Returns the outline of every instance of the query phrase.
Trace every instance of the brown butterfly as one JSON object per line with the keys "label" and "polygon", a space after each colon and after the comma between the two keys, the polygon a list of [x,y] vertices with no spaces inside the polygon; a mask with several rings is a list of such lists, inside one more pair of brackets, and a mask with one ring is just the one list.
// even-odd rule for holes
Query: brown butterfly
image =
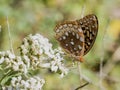
{"label": "brown butterfly", "polygon": [[83,60],[83,58],[82,57],[88,53],[92,47],[95,41],[97,35],[98,29],[98,20],[96,16],[97,15],[91,14],[89,15],[88,15],[84,17],[79,20],[73,21],[69,21],[63,22],[57,25],[56,24],[55,31],[56,35],[55,36],[56,38],[59,42],[62,48],[71,55],[78,60],[82,62]]}

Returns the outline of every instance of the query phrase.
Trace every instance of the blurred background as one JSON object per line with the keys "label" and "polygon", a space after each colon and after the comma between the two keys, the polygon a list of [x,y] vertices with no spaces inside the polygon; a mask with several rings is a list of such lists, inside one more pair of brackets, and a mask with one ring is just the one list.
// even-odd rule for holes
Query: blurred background
{"label": "blurred background", "polygon": [[[49,71],[44,71],[46,83],[43,89],[44,90],[73,90],[82,84],[83,84],[88,81],[85,80],[91,81],[91,83],[81,89],[82,90],[120,90],[119,88],[120,84],[120,0],[0,0],[0,23],[1,27],[0,36],[0,51],[10,50],[9,38],[8,34],[6,17],[8,16],[13,47],[14,51],[18,54],[18,49],[17,49],[21,44],[22,41],[24,37],[30,34],[34,34],[39,33],[48,38],[53,45],[54,48],[58,47],[59,45],[57,41],[55,40],[54,35],[55,37],[54,29],[56,24],[62,21],[67,20],[73,20],[80,19],[81,17],[81,12],[83,8],[84,7],[85,7],[84,11],[84,15],[93,14],[94,14],[98,17],[99,25],[98,35],[94,45],[93,47],[88,54],[84,57],[85,61],[81,64],[81,73],[83,78],[84,79],[80,81],[79,76],[79,74],[77,66],[76,66],[70,70],[69,74],[63,78],[59,78],[59,74],[52,73]],[[100,65],[102,65],[102,74],[100,74]],[[102,62],[101,64],[99,63]]]}

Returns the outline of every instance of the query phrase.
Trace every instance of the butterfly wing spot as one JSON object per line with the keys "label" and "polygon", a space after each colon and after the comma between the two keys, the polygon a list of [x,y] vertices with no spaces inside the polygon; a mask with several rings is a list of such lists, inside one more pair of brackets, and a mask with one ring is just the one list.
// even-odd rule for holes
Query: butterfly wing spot
{"label": "butterfly wing spot", "polygon": [[94,35],[92,36],[96,35],[96,33],[94,29],[92,33]]}
{"label": "butterfly wing spot", "polygon": [[93,20],[92,16],[91,18],[90,16],[90,20]]}
{"label": "butterfly wing spot", "polygon": [[68,36],[69,36],[68,32],[65,32],[65,35]]}
{"label": "butterfly wing spot", "polygon": [[87,37],[91,36],[90,35],[89,31],[87,31]]}
{"label": "butterfly wing spot", "polygon": [[65,36],[62,37],[64,41],[66,38]]}
{"label": "butterfly wing spot", "polygon": [[81,20],[80,23],[81,26],[83,24]]}
{"label": "butterfly wing spot", "polygon": [[67,24],[62,25],[66,28],[67,26]]}
{"label": "butterfly wing spot", "polygon": [[88,45],[86,45],[86,49],[88,49]]}
{"label": "butterfly wing spot", "polygon": [[58,30],[57,28],[56,33],[60,32],[59,28]]}
{"label": "butterfly wing spot", "polygon": [[68,44],[65,44],[65,46],[68,46]]}
{"label": "butterfly wing spot", "polygon": [[76,33],[76,38],[79,39],[79,35],[77,34]]}
{"label": "butterfly wing spot", "polygon": [[82,37],[80,37],[80,41],[83,42],[84,42],[84,38]]}
{"label": "butterfly wing spot", "polygon": [[73,45],[74,45],[74,42],[71,41],[70,44]]}
{"label": "butterfly wing spot", "polygon": [[57,39],[60,41],[63,39],[61,37]]}
{"label": "butterfly wing spot", "polygon": [[92,24],[92,28],[95,28],[94,24],[93,26]]}
{"label": "butterfly wing spot", "polygon": [[86,23],[86,20],[82,21],[85,23]]}
{"label": "butterfly wing spot", "polygon": [[79,30],[77,31],[82,32],[82,29],[80,28],[77,29]]}
{"label": "butterfly wing spot", "polygon": [[77,50],[75,47],[74,50]]}
{"label": "butterfly wing spot", "polygon": [[84,28],[88,30],[89,28],[88,27]]}
{"label": "butterfly wing spot", "polygon": [[90,33],[90,40],[92,40],[92,33]]}
{"label": "butterfly wing spot", "polygon": [[69,27],[72,27],[72,24],[68,24]]}
{"label": "butterfly wing spot", "polygon": [[82,48],[79,44],[78,47],[80,51]]}
{"label": "butterfly wing spot", "polygon": [[72,35],[75,36],[75,32],[72,32]]}
{"label": "butterfly wing spot", "polygon": [[92,34],[92,29],[90,28],[89,29],[89,30]]}
{"label": "butterfly wing spot", "polygon": [[69,34],[73,32],[69,31],[68,30]]}
{"label": "butterfly wing spot", "polygon": [[62,29],[64,27],[60,26],[59,29]]}
{"label": "butterfly wing spot", "polygon": [[73,39],[70,40],[73,41]]}
{"label": "butterfly wing spot", "polygon": [[74,24],[74,28],[77,28],[79,26],[75,25]]}
{"label": "butterfly wing spot", "polygon": [[88,42],[88,45],[90,45],[90,42]]}

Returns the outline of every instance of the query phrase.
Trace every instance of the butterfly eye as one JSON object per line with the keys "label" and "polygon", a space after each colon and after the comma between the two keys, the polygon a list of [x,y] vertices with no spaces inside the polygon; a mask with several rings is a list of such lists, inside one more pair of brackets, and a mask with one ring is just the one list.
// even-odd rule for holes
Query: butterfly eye
{"label": "butterfly eye", "polygon": [[56,34],[56,36],[55,36],[57,40],[58,40],[60,44],[63,49],[74,57],[78,59],[78,57],[80,57],[88,53],[89,51],[92,47],[95,41],[97,35],[98,29],[98,21],[96,16],[92,14],[93,15],[88,15],[79,20],[73,21],[68,21],[60,24],[56,26],[55,30]]}

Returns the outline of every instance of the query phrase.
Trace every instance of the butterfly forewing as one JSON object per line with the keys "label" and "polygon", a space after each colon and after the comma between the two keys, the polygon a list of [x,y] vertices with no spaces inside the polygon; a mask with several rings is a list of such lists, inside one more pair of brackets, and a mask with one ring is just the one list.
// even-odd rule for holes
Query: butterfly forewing
{"label": "butterfly forewing", "polygon": [[55,30],[56,34],[56,39],[58,40],[60,44],[66,51],[74,56],[76,56],[76,57],[81,55],[81,51],[84,46],[84,38],[82,30],[78,24],[76,23],[78,22],[74,22],[70,21],[69,22],[65,22],[60,24],[56,26]]}
{"label": "butterfly forewing", "polygon": [[98,29],[98,20],[96,16],[92,14],[90,15],[88,15],[79,20],[77,20],[78,23],[81,27],[83,31],[84,35],[85,42],[84,51],[84,55],[87,54],[92,47],[95,41],[97,35]]}

